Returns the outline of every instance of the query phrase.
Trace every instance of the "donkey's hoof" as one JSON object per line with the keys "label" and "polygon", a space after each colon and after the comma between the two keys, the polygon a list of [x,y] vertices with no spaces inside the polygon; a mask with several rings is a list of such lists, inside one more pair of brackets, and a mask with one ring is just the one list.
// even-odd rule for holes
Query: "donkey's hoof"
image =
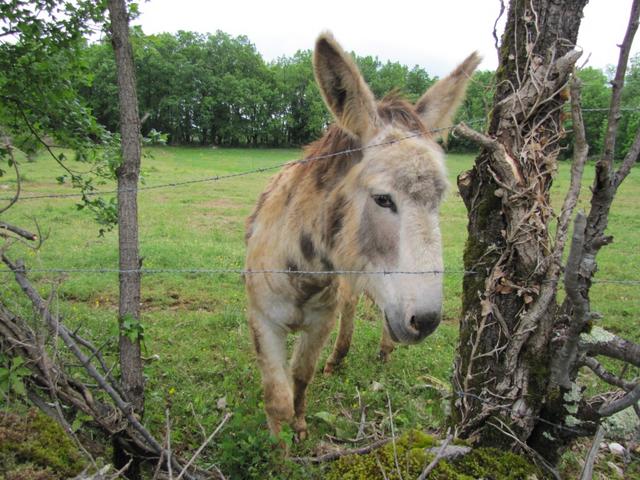
{"label": "donkey's hoof", "polygon": [[306,429],[298,431],[297,431],[294,436],[294,441],[297,443],[299,443],[307,439],[308,435],[308,433]]}
{"label": "donkey's hoof", "polygon": [[325,376],[329,376],[333,374],[335,370],[336,366],[337,365],[330,363],[326,363],[324,369],[323,368],[323,373]]}
{"label": "donkey's hoof", "polygon": [[294,442],[298,443],[305,440],[308,436],[306,419],[302,418],[296,418],[292,426],[294,430]]}

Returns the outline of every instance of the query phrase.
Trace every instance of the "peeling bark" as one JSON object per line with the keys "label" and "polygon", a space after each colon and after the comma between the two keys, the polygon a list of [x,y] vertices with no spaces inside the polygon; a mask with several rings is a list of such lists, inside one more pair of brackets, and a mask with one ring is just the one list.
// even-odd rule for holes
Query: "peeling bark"
{"label": "peeling bark", "polygon": [[459,176],[459,188],[469,213],[468,237],[464,255],[464,268],[480,274],[464,278],[463,315],[454,375],[454,388],[462,393],[455,403],[453,421],[460,435],[487,445],[509,447],[514,441],[490,425],[504,423],[525,444],[536,426],[536,418],[542,407],[550,372],[550,323],[556,312],[555,285],[544,283],[549,269],[559,270],[559,265],[549,260],[553,250],[549,229],[552,212],[549,196],[560,140],[563,135],[561,109],[568,97],[568,80],[579,54],[573,50],[586,0],[567,0],[560,2],[545,0],[512,0],[499,54],[498,83],[490,124],[473,169]]}

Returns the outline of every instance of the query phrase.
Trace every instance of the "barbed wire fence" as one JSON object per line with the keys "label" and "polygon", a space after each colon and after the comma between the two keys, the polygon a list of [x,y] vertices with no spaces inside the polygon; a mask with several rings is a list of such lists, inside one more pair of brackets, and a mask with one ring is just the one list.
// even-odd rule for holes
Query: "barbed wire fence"
{"label": "barbed wire fence", "polygon": [[[363,275],[460,275],[476,275],[478,272],[461,269],[449,269],[438,271],[365,271],[357,270],[297,271],[279,269],[249,270],[238,268],[200,268],[196,267],[186,268],[143,268],[132,270],[105,267],[87,268],[61,267],[29,268],[30,273],[69,274],[88,274],[92,275],[138,273],[145,275],[169,274],[212,275],[234,274],[243,276],[249,275],[283,274],[300,276],[333,275],[340,276]],[[312,156],[232,173],[150,185],[141,185],[134,189],[124,190],[134,192],[157,190],[204,183],[210,183],[277,170],[294,165],[326,160],[340,156],[392,145],[429,134],[445,131],[452,131],[459,124],[453,124],[425,131],[412,132],[400,138],[322,155]],[[76,198],[90,196],[109,195],[119,193],[116,189],[77,193],[38,193],[30,195],[21,195],[18,201]],[[593,283],[604,284],[640,285],[640,279],[594,279]],[[464,122],[470,125],[483,123],[487,120],[483,118]],[[582,109],[588,112],[609,111],[605,108]],[[0,275],[14,273],[8,269],[0,269]],[[640,108],[622,108],[627,111],[640,111]],[[0,197],[0,201],[9,201],[14,197]]]}
{"label": "barbed wire fence", "polygon": [[[192,275],[205,276],[230,274],[243,276],[248,275],[283,275],[306,276],[334,275],[338,276],[357,275],[475,275],[481,273],[472,270],[454,269],[419,271],[357,271],[353,270],[303,271],[279,269],[250,270],[239,268],[142,268],[131,270],[103,267],[89,268],[55,267],[49,268],[38,267],[28,269],[27,273],[53,274],[105,275],[127,273],[139,273],[145,275]],[[380,148],[421,136],[430,133],[454,129],[457,125],[448,126],[423,132],[413,132],[401,138],[343,151],[284,162],[269,166],[256,168],[239,172],[151,185],[142,185],[129,191],[148,191],[204,183],[214,182],[272,171],[295,165],[324,160],[373,148]],[[562,431],[581,433],[571,426],[549,421],[536,415],[514,412],[510,406],[503,406],[488,398],[468,392],[452,389],[448,394],[460,397],[469,397],[484,403],[490,408],[504,411],[505,415],[516,416],[546,423]],[[20,196],[20,201],[43,199],[60,199],[115,194],[119,190],[103,190],[83,193],[41,193]],[[640,285],[640,279],[594,279],[593,283],[604,284],[615,284],[635,286]],[[0,269],[0,275],[14,274],[15,272],[9,269]],[[609,109],[584,109],[585,112],[607,111]],[[473,124],[484,122],[486,119],[478,119],[466,123]],[[630,108],[622,110],[633,111],[640,111],[640,108]],[[12,197],[2,197],[0,200],[11,200]]]}

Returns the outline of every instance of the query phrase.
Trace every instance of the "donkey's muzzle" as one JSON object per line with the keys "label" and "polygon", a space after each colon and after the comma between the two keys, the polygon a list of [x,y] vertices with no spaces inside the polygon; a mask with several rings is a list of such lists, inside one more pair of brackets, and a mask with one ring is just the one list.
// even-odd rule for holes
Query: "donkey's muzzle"
{"label": "donkey's muzzle", "polygon": [[441,314],[438,312],[430,312],[415,314],[409,319],[409,329],[413,334],[414,332],[417,339],[416,341],[420,341],[435,331],[441,320]]}
{"label": "donkey's muzzle", "polygon": [[393,341],[405,344],[413,344],[418,343],[435,331],[441,320],[441,312],[416,312],[408,318],[403,315],[394,315],[389,312],[385,312],[385,317],[390,335]]}

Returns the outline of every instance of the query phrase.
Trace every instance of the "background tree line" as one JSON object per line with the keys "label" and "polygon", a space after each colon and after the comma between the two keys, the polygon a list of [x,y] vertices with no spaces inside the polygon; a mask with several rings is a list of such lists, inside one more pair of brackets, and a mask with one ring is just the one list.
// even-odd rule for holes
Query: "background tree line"
{"label": "background tree line", "polygon": [[[314,82],[310,50],[300,50],[293,55],[267,63],[246,36],[235,37],[220,31],[210,34],[182,31],[175,34],[166,33],[147,35],[138,27],[132,33],[140,112],[144,119],[141,133],[152,138],[161,132],[170,144],[269,147],[304,145],[319,137],[330,119]],[[41,60],[47,69],[45,77],[59,79],[52,85],[60,91],[54,97],[65,103],[64,108],[53,104],[45,125],[35,119],[31,122],[55,137],[58,131],[66,131],[69,123],[81,118],[93,118],[79,113],[90,110],[97,123],[81,127],[100,144],[105,133],[118,131],[117,93],[115,79],[115,64],[110,44],[105,40],[97,43],[76,42],[71,55],[59,55]],[[355,56],[365,78],[378,98],[396,89],[410,100],[416,100],[437,78],[418,65],[410,68],[397,62],[384,62],[373,56]],[[605,132],[606,110],[594,111],[589,109],[607,109],[610,96],[610,72],[587,66],[579,74],[584,83],[583,94],[586,133],[591,146],[590,154],[600,153]],[[640,53],[632,58],[627,75],[619,140],[618,157],[626,155],[640,121],[640,86]],[[493,71],[475,72],[465,102],[455,121],[474,122],[475,129],[484,130],[484,121],[489,117],[495,86]],[[26,102],[52,88],[50,82],[44,89],[37,77],[42,74],[37,60],[20,66],[15,63],[0,71],[0,85],[5,92],[14,84],[15,95],[5,96],[4,100]],[[0,124],[13,135],[14,144],[27,153],[34,153],[41,144],[23,118],[15,115],[15,109],[3,110],[0,105]],[[467,140],[453,136],[449,140],[450,151],[475,151],[475,147]],[[571,155],[571,125],[567,122],[566,155]],[[54,112],[78,112],[72,118]],[[25,70],[28,66],[29,81],[25,82]],[[18,95],[26,89],[31,95]],[[49,73],[52,68],[56,70],[56,76]],[[66,139],[55,139],[64,145]]]}

